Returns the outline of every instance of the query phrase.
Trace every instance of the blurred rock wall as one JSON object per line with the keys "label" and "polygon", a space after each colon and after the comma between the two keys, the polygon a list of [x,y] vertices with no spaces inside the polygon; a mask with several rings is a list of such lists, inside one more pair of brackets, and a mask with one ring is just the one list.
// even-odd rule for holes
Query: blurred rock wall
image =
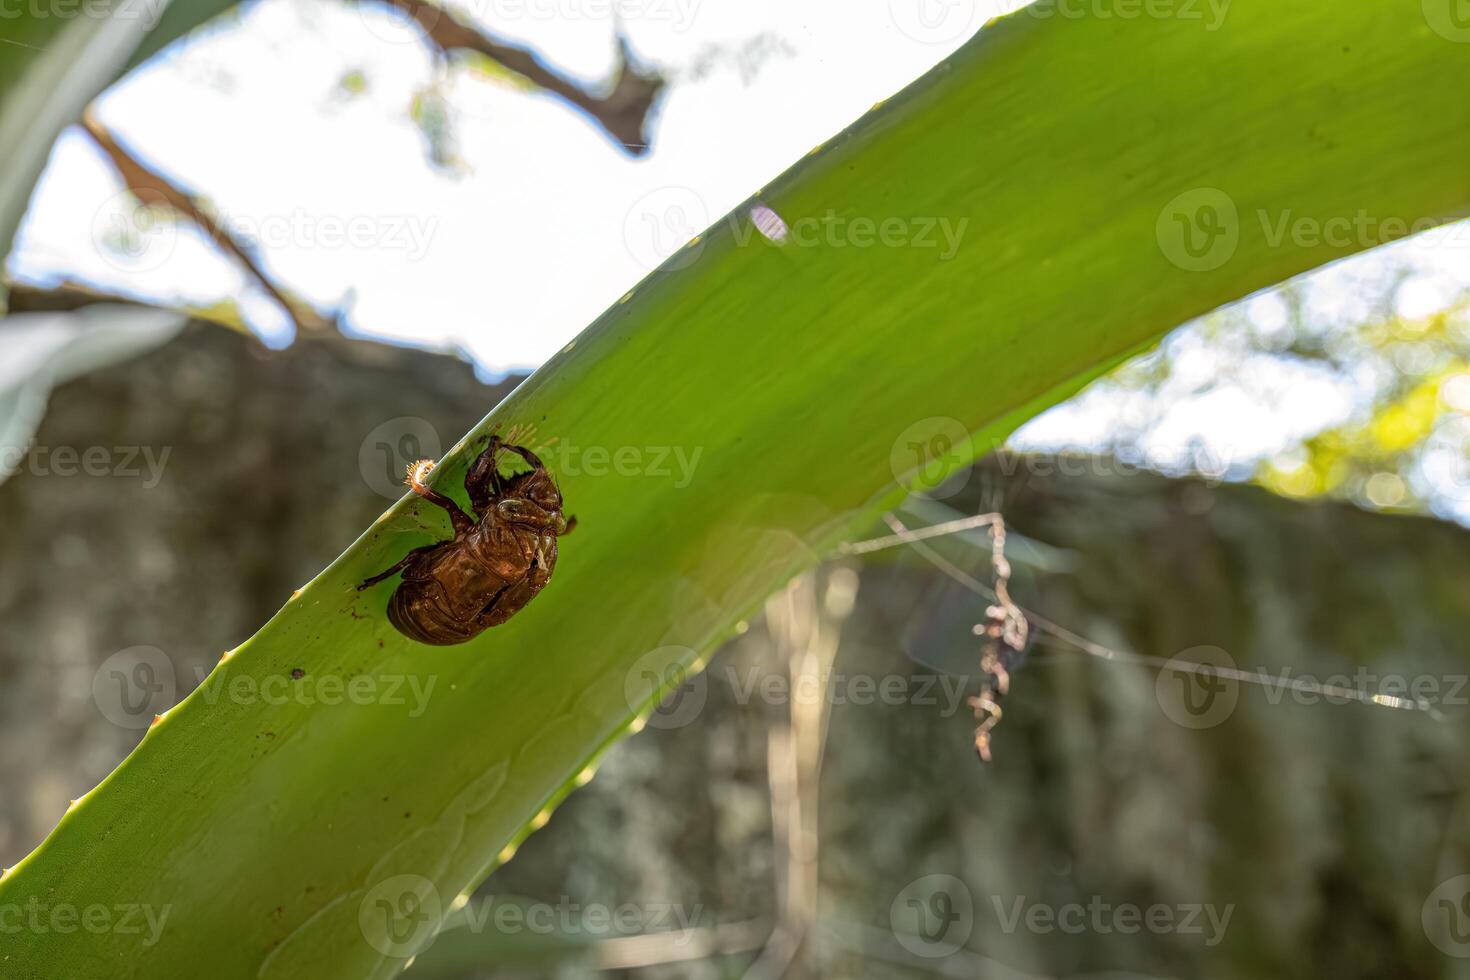
{"label": "blurred rock wall", "polygon": [[[582,976],[599,967],[646,977],[831,976],[1465,976],[1470,936],[1470,838],[1466,817],[1470,534],[1433,521],[1288,501],[1254,490],[1123,472],[1111,461],[1011,458],[983,463],[948,497],[905,514],[914,524],[1000,508],[1011,526],[1015,598],[1040,616],[1117,652],[1260,669],[1272,684],[1248,686],[1087,653],[1043,630],[1005,700],[992,765],[981,766],[971,749],[974,637],[985,602],[906,546],[799,581],[599,770],[482,890],[476,900],[641,909],[640,927],[660,932],[688,919],[690,935],[660,943],[593,928],[451,930],[418,960],[411,976]],[[206,326],[147,356],[61,387],[22,471],[0,487],[0,863],[14,863],[138,740],[146,723],[109,672],[116,654],[143,645],[161,652],[149,683],[171,683],[179,698],[388,505],[404,462],[439,454],[511,388],[478,383],[467,366],[446,357],[332,337],[270,353],[237,334]],[[1442,700],[1444,720],[1285,688],[1282,678],[1391,689],[1401,681]],[[970,575],[990,582],[984,537],[973,534],[932,542],[935,553]],[[825,679],[814,695],[799,684],[814,662]]]}

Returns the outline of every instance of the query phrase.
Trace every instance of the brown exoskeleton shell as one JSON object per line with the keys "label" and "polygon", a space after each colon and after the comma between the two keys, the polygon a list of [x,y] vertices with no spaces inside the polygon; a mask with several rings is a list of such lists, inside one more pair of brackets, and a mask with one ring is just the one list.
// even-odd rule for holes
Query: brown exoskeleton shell
{"label": "brown exoskeleton shell", "polygon": [[[362,591],[402,570],[403,579],[388,601],[388,619],[402,634],[418,642],[439,646],[463,643],[491,626],[500,625],[529,603],[549,581],[557,563],[557,537],[569,532],[576,521],[563,516],[561,494],[542,461],[526,447],[505,444],[496,435],[465,476],[465,487],[478,519],[472,519],[452,500],[432,490],[421,482],[433,464],[425,459],[410,467],[408,484],[412,491],[448,511],[455,532],[452,539],[415,549],[390,568],[359,585]],[[506,478],[498,472],[498,460],[502,450],[520,455],[534,469]]]}

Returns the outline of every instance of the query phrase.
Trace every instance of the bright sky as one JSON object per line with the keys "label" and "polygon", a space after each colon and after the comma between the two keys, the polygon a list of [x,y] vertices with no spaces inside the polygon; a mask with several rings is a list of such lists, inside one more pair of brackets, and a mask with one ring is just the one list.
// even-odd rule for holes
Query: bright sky
{"label": "bright sky", "polygon": [[[102,102],[101,116],[138,153],[211,202],[260,249],[274,276],[327,310],[344,303],[356,330],[368,336],[464,350],[489,375],[539,365],[688,237],[730,210],[794,161],[951,52],[989,16],[1020,5],[1019,0],[615,0],[635,52],[674,79],[659,112],[651,156],[631,160],[586,119],[562,104],[435,61],[413,25],[382,7],[310,0],[258,0],[200,38],[176,46],[116,87]],[[241,298],[255,328],[272,344],[289,342],[286,320],[244,274],[185,226],[140,224],[115,175],[85,138],[71,133],[57,147],[10,264],[13,275],[44,282],[67,276],[147,297]],[[1143,456],[1168,470],[1201,443],[1226,462],[1252,461],[1363,408],[1366,388],[1262,357],[1238,364],[1236,381],[1178,401],[1137,439]],[[1470,284],[1470,225],[1463,224],[1335,265],[1312,276],[1309,292],[1316,316],[1349,321],[1392,268],[1407,264],[1418,271],[1401,297],[1405,314],[1433,311]],[[527,42],[564,71],[595,81],[613,64],[613,0],[471,0],[464,8],[497,34]],[[1102,446],[1156,407],[1117,397],[1083,397],[1041,416],[1018,436],[1032,448]],[[424,93],[448,106],[460,168],[435,167],[411,112]],[[1179,361],[1183,377],[1221,371],[1219,350],[1195,343],[1195,357]],[[1249,301],[1252,317],[1267,326],[1282,313],[1270,295]],[[357,93],[341,84],[359,72],[367,84]]]}
{"label": "bright sky", "polygon": [[[687,237],[722,216],[795,160],[943,58],[979,26],[977,4],[937,5],[926,23],[901,3],[835,3],[830,0],[617,0],[634,52],[676,78],[659,113],[651,157],[631,160],[584,117],[552,98],[524,93],[467,70],[439,68],[413,25],[382,7],[303,0],[262,0],[244,5],[240,19],[173,49],[114,89],[102,103],[101,117],[137,152],[207,198],[260,245],[272,273],[328,309],[346,301],[361,333],[430,345],[460,346],[490,372],[535,366],[563,345]],[[22,277],[43,280],[68,275],[148,295],[209,299],[244,293],[253,323],[270,342],[285,342],[290,327],[240,272],[186,228],[135,225],[130,204],[105,162],[82,135],[63,137],[33,204],[11,270]],[[498,34],[530,43],[562,70],[595,82],[613,65],[612,0],[474,0],[468,9]],[[450,106],[463,174],[434,168],[411,114],[416,93],[439,92]],[[356,71],[366,76],[366,91],[351,96],[338,83]]]}

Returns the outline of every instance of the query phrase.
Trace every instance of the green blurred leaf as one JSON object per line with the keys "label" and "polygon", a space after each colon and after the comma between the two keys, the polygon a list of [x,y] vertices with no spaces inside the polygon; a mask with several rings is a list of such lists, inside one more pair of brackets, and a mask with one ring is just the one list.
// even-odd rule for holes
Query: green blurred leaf
{"label": "green blurred leaf", "polygon": [[0,251],[7,253],[54,141],[64,127],[78,120],[87,104],[123,72],[194,26],[230,5],[213,0],[120,0],[110,4],[18,4],[0,23]]}

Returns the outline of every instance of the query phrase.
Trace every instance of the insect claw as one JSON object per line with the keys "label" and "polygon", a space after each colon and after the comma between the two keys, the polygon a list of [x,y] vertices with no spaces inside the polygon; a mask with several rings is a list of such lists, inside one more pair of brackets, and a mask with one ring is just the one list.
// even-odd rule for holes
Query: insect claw
{"label": "insect claw", "polygon": [[428,489],[423,482],[424,478],[434,469],[435,465],[434,461],[430,459],[420,459],[409,465],[406,472],[405,485],[409,486],[414,492],[422,494]]}

